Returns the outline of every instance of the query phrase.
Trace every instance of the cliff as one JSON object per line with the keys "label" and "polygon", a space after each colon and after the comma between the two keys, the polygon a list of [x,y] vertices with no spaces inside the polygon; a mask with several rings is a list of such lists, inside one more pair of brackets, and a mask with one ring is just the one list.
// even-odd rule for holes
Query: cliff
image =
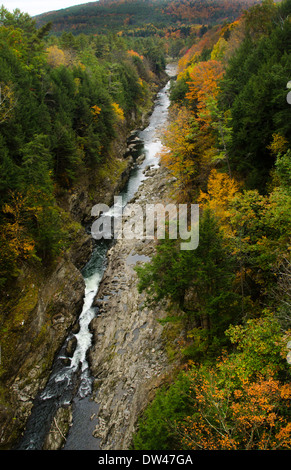
{"label": "cliff", "polygon": [[[119,128],[118,136],[112,144],[110,159],[100,167],[96,173],[81,175],[71,191],[61,192],[57,195],[57,200],[72,228],[70,246],[66,253],[51,266],[44,268],[37,263],[23,266],[17,280],[7,288],[6,298],[0,300],[4,319],[0,338],[2,352],[1,365],[2,372],[0,390],[1,395],[0,410],[0,448],[5,449],[12,448],[23,430],[32,408],[35,397],[47,382],[55,355],[60,349],[69,331],[75,324],[82,308],[84,293],[84,281],[81,271],[92,253],[93,240],[86,232],[86,225],[90,220],[90,212],[93,205],[99,202],[111,203],[114,195],[120,191],[127,181],[133,162],[132,156],[125,157],[127,142],[131,129],[125,124]],[[149,111],[134,125],[142,127],[146,125]]]}
{"label": "cliff", "polygon": [[[135,429],[138,417],[160,383],[173,366],[168,360],[163,326],[157,321],[166,315],[163,306],[153,310],[145,307],[145,295],[139,293],[137,287],[138,280],[134,267],[138,264],[149,260],[155,249],[155,240],[142,239],[129,240],[121,239],[108,252],[108,265],[94,303],[99,307],[99,315],[90,323],[93,334],[93,345],[89,356],[92,373],[94,377],[94,399],[99,406],[94,419],[95,427],[94,434],[101,449],[128,449]],[[167,193],[169,189],[167,171],[163,167],[146,172],[152,176],[143,182],[135,197],[135,202],[144,207],[146,203],[164,202],[168,198]]]}

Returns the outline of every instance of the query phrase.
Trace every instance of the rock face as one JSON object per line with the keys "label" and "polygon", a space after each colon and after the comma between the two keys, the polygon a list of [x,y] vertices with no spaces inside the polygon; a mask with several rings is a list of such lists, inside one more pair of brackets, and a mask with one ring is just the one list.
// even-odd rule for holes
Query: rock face
{"label": "rock face", "polygon": [[[95,390],[94,399],[98,404],[98,412],[95,418],[96,426],[93,435],[97,438],[100,449],[124,450],[129,448],[139,415],[148,402],[154,389],[159,385],[164,375],[171,367],[164,349],[162,325],[157,321],[165,315],[162,306],[153,310],[145,307],[145,295],[139,293],[137,287],[138,279],[134,268],[137,264],[150,260],[155,250],[155,241],[146,239],[127,240],[121,239],[108,252],[108,264],[95,303],[99,308],[99,315],[92,320],[93,344],[89,356],[91,370],[95,380]],[[166,201],[167,188],[167,173],[165,169],[161,168],[148,171],[152,176],[143,183],[135,197],[135,203],[142,204]]]}
{"label": "rock face", "polygon": [[[143,241],[122,241],[110,250],[108,268],[101,286],[100,295],[100,316],[93,321],[91,327],[94,333],[94,346],[89,354],[95,378],[95,399],[100,405],[100,412],[97,416],[97,426],[94,433],[100,440],[102,448],[127,448],[139,413],[147,401],[150,391],[158,384],[160,376],[168,367],[162,341],[162,327],[156,322],[162,311],[156,312],[141,308],[145,299],[137,291],[137,278],[133,267],[136,262],[147,260],[155,248],[153,242]],[[61,347],[69,331],[73,328],[82,308],[84,295],[84,281],[80,270],[90,257],[92,249],[92,238],[86,235],[85,229],[81,228],[68,253],[47,272],[28,270],[24,269],[12,290],[15,294],[13,300],[7,302],[7,315],[3,314],[1,344],[2,354],[0,391],[1,395],[0,414],[0,449],[12,449],[25,426],[36,396],[47,382],[55,355]],[[123,130],[112,151],[115,168],[107,168],[99,175],[101,183],[96,185],[96,179],[88,184],[88,174],[80,178],[79,185],[70,193],[58,196],[58,204],[69,214],[71,219],[84,224],[90,222],[90,211],[93,205],[101,201],[109,204],[127,181],[134,159],[131,155],[122,158],[127,147],[125,130]],[[51,432],[44,445],[44,449],[56,449],[62,446],[71,421],[71,411],[60,409],[52,424]],[[145,182],[144,190],[159,197],[162,188],[161,177],[163,172]],[[106,302],[106,292],[115,287],[117,292]],[[149,116],[144,116],[143,121],[144,127]]]}
{"label": "rock face", "polygon": [[[7,449],[13,447],[23,429],[30,414],[35,397],[44,386],[49,376],[54,357],[61,347],[69,331],[74,325],[82,309],[85,285],[81,270],[91,256],[93,245],[92,237],[86,234],[85,228],[81,227],[75,235],[69,251],[48,271],[43,271],[39,269],[35,272],[29,267],[24,267],[22,273],[16,281],[13,287],[14,300],[7,303],[7,314],[1,326],[4,333],[1,332],[2,366],[4,370],[1,377],[0,392],[4,398],[0,406],[0,448]],[[92,206],[92,201],[89,196],[89,190],[85,187],[88,181],[81,182],[69,196],[67,200],[60,198],[59,203],[74,221],[82,222],[90,220],[90,210]],[[122,158],[122,153],[115,160],[115,176],[94,191],[97,202],[107,195],[108,203],[127,181],[132,163],[132,157]],[[116,152],[125,151],[126,147],[126,138],[123,133],[116,144]],[[50,445],[49,440],[46,445]]]}
{"label": "rock face", "polygon": [[50,431],[47,436],[43,446],[43,450],[57,450],[61,448],[65,442],[66,438],[69,428],[72,424],[72,413],[71,406],[67,407],[63,407],[59,408],[53,421]]}
{"label": "rock face", "polygon": [[[61,347],[69,329],[73,326],[82,308],[84,292],[84,281],[80,272],[69,259],[63,259],[47,279],[44,284],[37,287],[35,306],[32,310],[28,311],[25,317],[17,327],[13,341],[13,354],[10,359],[6,357],[5,364],[7,368],[6,378],[6,385],[9,389],[9,406],[3,406],[0,412],[1,431],[0,442],[3,448],[9,448],[23,427],[31,411],[36,394],[45,384],[56,352]],[[22,328],[23,334],[20,334]]]}

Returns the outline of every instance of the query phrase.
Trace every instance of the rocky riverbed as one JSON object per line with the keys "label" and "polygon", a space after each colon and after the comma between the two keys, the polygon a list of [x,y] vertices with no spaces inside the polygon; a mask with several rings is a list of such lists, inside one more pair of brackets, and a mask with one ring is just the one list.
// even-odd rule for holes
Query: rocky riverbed
{"label": "rocky riverbed", "polygon": [[[20,448],[65,449],[127,449],[130,444],[139,415],[153,395],[153,391],[159,386],[165,375],[172,367],[167,358],[164,341],[164,327],[157,321],[165,315],[163,308],[159,307],[155,311],[144,308],[145,296],[138,293],[135,265],[150,259],[155,249],[155,241],[144,239],[118,240],[108,253],[107,267],[100,285],[98,280],[98,293],[94,301],[98,313],[89,326],[94,340],[86,358],[90,363],[93,382],[93,393],[80,401],[77,394],[74,400],[68,402],[66,392],[64,400],[54,400],[49,380],[44,393],[40,398],[40,404],[36,407]],[[140,171],[132,178],[127,193],[127,202],[135,194],[134,201],[142,205],[151,202],[168,202],[171,185],[167,171],[163,168],[157,165],[158,159],[153,157],[160,149],[161,144],[156,137],[156,131],[165,123],[167,106],[166,91],[167,86],[163,91],[150,123],[143,133],[147,143],[147,151],[146,164],[155,165],[145,169],[146,179],[139,187]],[[92,239],[83,232],[81,237],[76,237],[77,247],[71,250],[66,262],[71,272],[67,279],[69,297],[80,308],[80,304],[76,299],[75,293],[80,293],[80,302],[83,297],[84,285],[79,269],[89,257],[92,247]],[[40,385],[40,381],[34,377],[27,383],[18,376],[11,387],[22,404],[19,421],[23,420],[30,412],[35,394]],[[113,186],[119,188],[119,178],[122,186],[133,161],[129,164],[130,154],[120,172],[113,171]],[[64,367],[70,369],[70,359],[74,353],[74,348],[78,351],[74,334],[78,334],[78,323],[72,330],[74,342],[69,339],[66,347],[73,350],[65,352],[66,360]],[[77,312],[72,308],[72,318],[67,315],[58,316],[60,308],[56,313],[56,321],[62,322],[63,317],[70,320],[70,325],[64,322],[66,332],[71,327]],[[38,436],[39,414],[46,427],[51,424],[51,429],[41,430],[45,438]],[[70,281],[75,272],[80,282],[80,288]],[[71,206],[80,207],[72,199],[68,207],[68,211],[75,213]],[[86,215],[89,206],[86,197],[82,209]],[[64,375],[58,371],[57,381]],[[30,388],[32,380],[35,385],[33,392]],[[47,374],[43,373],[43,381],[47,381]],[[141,155],[137,162],[144,159],[146,155]],[[110,200],[115,192],[110,190]],[[64,290],[61,284],[58,293]],[[74,296],[69,296],[73,288]],[[38,369],[38,361],[33,369]],[[59,385],[54,392],[59,393]],[[7,435],[9,431],[9,424],[6,428]],[[49,298],[55,298],[54,292]],[[64,370],[66,379],[68,370]],[[0,440],[6,440],[3,434]],[[46,413],[51,416],[46,420]],[[79,212],[75,218],[80,219]],[[44,405],[48,411],[43,412]],[[39,327],[43,329],[43,321]],[[51,336],[46,335],[49,342]],[[23,372],[23,378],[28,375]],[[12,422],[7,417],[7,423]]]}
{"label": "rocky riverbed", "polygon": [[[94,303],[98,310],[96,317],[91,321],[90,328],[93,334],[92,345],[89,351],[88,358],[93,379],[93,391],[88,403],[84,402],[90,410],[90,415],[73,426],[82,426],[77,432],[80,436],[87,435],[90,428],[93,437],[90,442],[90,449],[111,450],[126,450],[130,448],[138,420],[142,412],[153,397],[156,390],[175,367],[175,362],[169,360],[166,350],[165,331],[166,327],[158,321],[166,316],[166,305],[159,305],[154,310],[145,306],[145,294],[138,292],[138,278],[134,267],[150,260],[156,249],[156,241],[144,238],[128,240],[124,238],[116,241],[107,254],[107,266]],[[149,168],[145,170],[146,179],[141,185],[132,202],[144,208],[145,204],[166,203],[172,202],[172,181],[166,169],[160,166],[156,169]],[[75,437],[71,438],[69,430],[73,422],[73,405],[59,409],[46,440],[44,448],[50,450],[58,449],[63,447],[67,450],[75,448]],[[79,449],[83,445],[78,442]]]}
{"label": "rocky riverbed", "polygon": [[[108,251],[108,264],[95,301],[99,309],[99,315],[91,321],[91,328],[94,337],[89,359],[94,380],[94,399],[98,406],[98,411],[94,418],[96,424],[93,435],[98,439],[97,445],[101,449],[128,449],[139,415],[149,401],[155,388],[160,385],[164,376],[171,368],[164,346],[163,327],[158,321],[166,315],[162,307],[151,310],[145,306],[145,295],[137,290],[138,279],[134,268],[137,264],[149,261],[155,250],[155,241],[144,239],[131,240],[121,239]],[[167,202],[169,198],[169,178],[166,168],[160,167],[147,170],[148,178],[142,184],[134,199],[135,203],[142,206],[146,203]]]}

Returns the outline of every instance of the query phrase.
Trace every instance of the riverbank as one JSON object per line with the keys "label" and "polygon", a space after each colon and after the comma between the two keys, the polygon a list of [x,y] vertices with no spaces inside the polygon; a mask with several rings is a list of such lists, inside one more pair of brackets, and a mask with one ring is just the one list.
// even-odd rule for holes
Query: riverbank
{"label": "riverbank", "polygon": [[[95,427],[93,434],[97,438],[96,447],[107,450],[128,449],[140,414],[153,395],[154,391],[161,383],[174,365],[169,362],[165,347],[164,328],[158,321],[167,314],[162,306],[154,310],[145,307],[145,295],[139,293],[137,287],[138,280],[134,267],[150,259],[155,250],[155,241],[145,239],[139,240],[118,240],[108,253],[108,264],[95,303],[99,309],[99,315],[90,323],[93,334],[93,346],[90,351],[89,357],[92,375],[94,376],[94,390],[93,399],[98,405],[98,411],[94,417]],[[168,173],[165,168],[160,167],[145,174],[151,175],[142,185],[133,201],[142,207],[147,203],[166,203],[171,200],[169,196],[170,183]]]}
{"label": "riverbank", "polygon": [[[122,153],[117,156],[117,168],[107,172],[111,176],[105,180],[101,186],[95,188],[95,197],[90,196],[93,186],[86,188],[81,179],[78,187],[62,201],[64,209],[71,214],[78,228],[74,236],[74,242],[64,258],[56,266],[52,272],[40,279],[40,273],[30,287],[35,290],[35,295],[29,304],[23,306],[27,311],[25,322],[25,329],[31,331],[31,335],[19,337],[19,346],[11,357],[15,370],[9,370],[9,377],[6,383],[9,390],[9,396],[0,408],[1,434],[1,448],[10,448],[18,437],[30,417],[35,399],[48,381],[56,352],[62,351],[65,339],[71,330],[77,332],[79,327],[77,319],[80,314],[84,300],[85,283],[81,272],[82,268],[91,255],[93,247],[92,239],[78,223],[86,223],[90,221],[89,211],[94,203],[98,203],[104,196],[106,201],[109,205],[113,197],[127,182],[130,171],[134,166],[134,161],[130,155]],[[66,404],[65,408],[58,404],[59,400],[56,396],[56,403],[51,407],[57,410],[53,415],[51,431],[42,446],[38,437],[38,443],[36,448],[53,449],[62,447],[72,419],[72,404]],[[116,150],[125,152],[128,142],[123,142],[122,136],[116,144]],[[67,359],[63,359],[66,367],[73,353],[68,350],[75,344],[68,342]],[[41,421],[47,426],[51,418],[46,419],[41,405]],[[150,112],[142,119],[145,126],[149,123]],[[22,347],[25,342],[21,360],[15,360]],[[27,448],[34,448],[29,436]],[[19,308],[21,303],[21,294],[19,300]]]}
{"label": "riverbank", "polygon": [[[93,336],[88,356],[93,383],[91,396],[81,399],[76,398],[71,406],[60,409],[53,424],[46,443],[46,449],[54,449],[62,447],[66,450],[128,449],[140,414],[152,397],[156,389],[176,365],[168,359],[166,327],[162,326],[159,322],[166,314],[162,306],[154,311],[144,307],[144,294],[139,294],[137,287],[138,279],[134,269],[137,264],[149,260],[155,250],[155,241],[145,239],[117,240],[107,253],[107,266],[92,306],[98,311],[89,326]],[[137,170],[132,173],[125,195],[127,202],[134,202],[142,208],[148,203],[167,203],[172,201],[172,183],[167,170],[159,165],[158,152],[161,143],[158,137],[158,128],[166,119],[164,112],[167,108],[166,91],[162,91],[161,106],[157,106],[149,126],[143,133],[147,155]]]}
{"label": "riverbank", "polygon": [[[102,168],[96,178],[91,175],[80,175],[73,191],[57,194],[57,200],[71,229],[70,247],[60,259],[56,260],[55,265],[43,270],[36,265],[28,266],[24,265],[22,271],[7,294],[7,299],[2,299],[1,304],[7,322],[2,324],[1,338],[2,360],[1,364],[0,445],[2,449],[9,449],[14,446],[24,428],[33,407],[34,400],[47,382],[55,356],[62,346],[69,332],[73,327],[80,314],[84,298],[85,285],[81,270],[91,256],[94,244],[91,236],[86,233],[85,225],[90,221],[90,211],[93,205],[101,201],[110,203],[115,195],[123,188],[127,181],[134,162],[131,156],[125,156],[128,144],[127,140],[133,129],[122,127],[111,149],[112,158],[108,164]],[[152,108],[146,111],[139,122],[135,123],[137,127],[143,127],[147,125]],[[164,76],[162,83],[167,80]]]}

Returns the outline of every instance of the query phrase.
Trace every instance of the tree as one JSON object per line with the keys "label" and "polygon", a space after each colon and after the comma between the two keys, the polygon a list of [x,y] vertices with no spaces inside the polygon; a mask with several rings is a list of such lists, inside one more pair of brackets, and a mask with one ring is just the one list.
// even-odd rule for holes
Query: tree
{"label": "tree", "polygon": [[193,183],[201,172],[201,148],[198,144],[197,139],[198,126],[195,122],[193,115],[185,106],[180,108],[173,108],[171,121],[164,133],[163,137],[164,149],[161,154],[161,160],[169,169],[172,174],[177,180],[176,186],[182,201],[192,200]]}
{"label": "tree", "polygon": [[277,156],[275,164],[275,173],[278,178],[280,182],[280,186],[286,190],[288,192],[290,192],[291,182],[291,151],[289,148],[286,153],[280,153],[282,152],[277,153]]}
{"label": "tree", "polygon": [[134,436],[133,441],[135,450],[158,450],[177,449],[179,445],[179,437],[176,431],[176,421],[182,418],[190,412],[191,408],[191,398],[189,394],[189,377],[185,374],[180,374],[174,383],[169,387],[164,386],[158,390],[152,403],[145,411],[138,424],[138,431]]}
{"label": "tree", "polygon": [[223,244],[223,239],[216,220],[211,211],[207,209],[203,212],[199,230],[199,245],[196,250],[180,250],[176,240],[167,239],[160,242],[157,248],[157,253],[150,262],[136,268],[139,278],[139,290],[146,292],[149,303],[155,303],[163,299],[168,299],[182,311],[189,331],[193,328],[201,328],[207,331],[209,341],[208,346],[209,350],[216,348],[216,343],[223,342],[223,334],[225,329],[238,313],[238,298],[232,288],[234,279],[233,268],[233,259]]}
{"label": "tree", "polygon": [[10,116],[17,103],[17,102],[14,96],[13,90],[13,86],[10,84],[11,85],[0,84],[0,124],[4,122],[9,119]]}
{"label": "tree", "polygon": [[252,189],[257,188],[264,190],[271,170],[274,165],[274,158],[270,149],[274,133],[279,134],[289,142],[290,130],[290,122],[287,115],[289,111],[286,101],[285,90],[290,74],[290,54],[287,46],[290,35],[290,24],[287,20],[282,24],[273,26],[270,32],[264,33],[259,42],[255,42],[248,34],[230,61],[221,83],[221,92],[218,97],[219,109],[231,109],[231,123],[232,127],[231,140],[228,146],[228,154],[234,171],[244,178],[248,187]]}
{"label": "tree", "polygon": [[224,68],[221,62],[216,60],[209,60],[204,62],[200,62],[190,69],[189,74],[191,79],[188,84],[189,86],[189,91],[186,96],[189,101],[194,103],[198,114],[198,119],[207,124],[209,120],[208,116],[201,117],[201,111],[205,112],[207,100],[211,97],[216,98],[218,91],[218,82],[223,76],[224,72]]}
{"label": "tree", "polygon": [[151,449],[212,450],[264,450],[291,449],[290,402],[291,395],[290,378],[290,368],[286,360],[286,338],[282,337],[281,327],[274,315],[265,311],[263,318],[250,320],[244,324],[229,327],[227,334],[236,348],[229,353],[225,352],[210,365],[206,360],[201,364],[190,363],[169,386],[160,389],[142,417],[134,443],[137,449]]}
{"label": "tree", "polygon": [[180,424],[178,433],[181,437],[181,445],[182,449],[201,450],[265,450],[290,449],[291,441],[291,426],[288,422],[288,402],[291,396],[291,388],[289,384],[282,384],[272,377],[266,378],[262,376],[253,382],[245,379],[241,386],[235,389],[230,382],[230,377],[222,377],[218,370],[194,370],[190,374],[192,383],[191,392],[194,403],[192,414]]}
{"label": "tree", "polygon": [[216,142],[213,149],[210,150],[214,154],[211,159],[211,163],[220,164],[226,162],[226,165],[229,177],[232,177],[231,164],[229,157],[229,148],[231,144],[231,136],[232,132],[231,121],[231,114],[230,110],[224,111],[219,109],[218,102],[216,98],[209,98],[206,103],[206,113],[210,112],[211,119],[210,126],[214,131],[216,135]]}
{"label": "tree", "polygon": [[54,156],[54,172],[55,178],[61,186],[69,188],[75,179],[78,166],[81,160],[81,153],[78,148],[73,131],[70,127],[62,125],[60,121],[55,122],[55,130],[54,141],[52,144],[52,153]]}
{"label": "tree", "polygon": [[38,188],[45,194],[51,196],[53,192],[53,182],[52,178],[53,168],[53,161],[49,148],[49,137],[42,134],[34,135],[34,139],[30,142],[24,145],[22,152],[22,190],[25,194],[26,188],[33,187]]}
{"label": "tree", "polygon": [[224,231],[226,236],[229,231],[229,225],[230,209],[231,203],[235,195],[237,195],[239,189],[239,185],[235,180],[225,173],[213,169],[210,173],[207,184],[207,192],[200,191],[200,195],[198,199],[198,203],[202,204],[203,207],[209,207],[220,221],[220,226]]}
{"label": "tree", "polygon": [[27,227],[27,220],[33,216],[34,212],[32,208],[28,206],[26,198],[19,193],[13,192],[10,193],[9,202],[6,202],[2,208],[2,214],[0,237],[0,248],[1,252],[0,263],[0,287],[2,288],[7,281],[18,275],[20,266],[24,261],[29,259],[35,255],[35,243]]}
{"label": "tree", "polygon": [[69,235],[66,228],[63,223],[62,218],[62,213],[53,200],[47,200],[40,194],[41,199],[41,204],[37,206],[36,225],[31,229],[34,234],[35,240],[35,246],[36,252],[44,265],[50,265],[62,252],[63,254],[68,246]]}
{"label": "tree", "polygon": [[65,66],[69,64],[68,58],[66,56],[65,52],[56,45],[51,45],[47,50],[47,60],[48,64],[52,67],[58,67],[62,65],[66,65]]}
{"label": "tree", "polygon": [[22,29],[26,34],[30,34],[35,32],[35,26],[36,22],[26,13],[21,12],[20,9],[15,9],[12,14],[2,5],[0,9],[0,25],[3,26],[13,26],[11,27]]}

